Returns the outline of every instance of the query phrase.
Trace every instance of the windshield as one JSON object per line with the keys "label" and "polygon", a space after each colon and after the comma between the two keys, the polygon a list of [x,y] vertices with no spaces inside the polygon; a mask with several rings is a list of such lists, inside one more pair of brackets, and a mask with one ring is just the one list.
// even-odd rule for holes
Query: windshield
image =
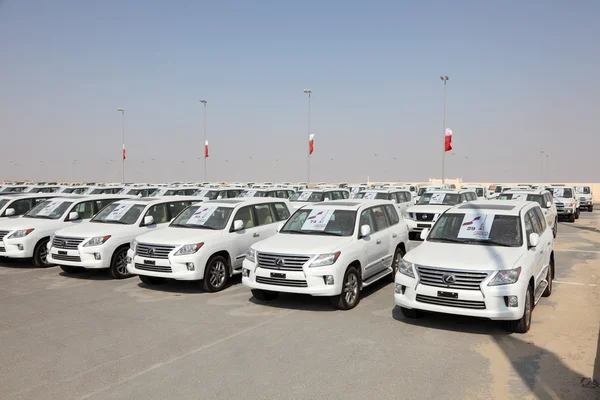
{"label": "windshield", "polygon": [[460,201],[460,195],[455,193],[434,193],[428,192],[423,195],[416,204],[419,205],[457,205]]}
{"label": "windshield", "polygon": [[427,188],[420,188],[417,194],[418,196],[422,196],[427,190]]}
{"label": "windshield", "polygon": [[36,218],[55,219],[59,219],[66,211],[72,204],[72,202],[59,199],[55,199],[51,200],[43,201],[33,208],[22,217],[27,218]]}
{"label": "windshield", "polygon": [[583,187],[576,187],[576,192],[580,194],[591,194],[591,190],[590,187],[585,186]]}
{"label": "windshield", "polygon": [[563,188],[552,188],[553,196],[553,197],[562,198],[573,198],[573,190],[570,188],[565,188],[567,187]]}
{"label": "windshield", "polygon": [[88,189],[84,187],[83,188],[79,188],[73,189],[71,193],[76,194],[81,194],[85,193]]}
{"label": "windshield", "polygon": [[502,191],[502,186],[499,185],[495,187],[494,193],[501,193]]}
{"label": "windshield", "polygon": [[475,188],[476,195],[479,197],[483,197],[484,195],[484,189],[482,188]]}
{"label": "windshield", "polygon": [[543,208],[545,208],[544,200],[543,195],[536,194],[518,193],[510,194],[512,193],[505,193],[499,196],[499,200],[510,200],[531,201],[536,202]]}
{"label": "windshield", "polygon": [[309,234],[320,235],[349,236],[353,235],[356,218],[356,211],[348,210],[344,210],[322,209],[316,208],[314,209],[302,209],[298,211],[292,216],[281,230],[280,233]]}
{"label": "windshield", "polygon": [[24,186],[20,186],[18,187],[8,187],[3,190],[3,192],[8,193],[17,193],[22,192],[28,188]]}
{"label": "windshield", "polygon": [[369,192],[363,192],[356,194],[355,198],[360,199],[368,199],[387,200],[391,200],[391,194],[387,193]]}
{"label": "windshield", "polygon": [[193,196],[204,197],[208,198],[209,200],[213,200],[217,199],[219,195],[219,191],[214,190],[210,190],[203,189],[196,191],[193,195]]}
{"label": "windshield", "polygon": [[320,192],[302,191],[304,192],[297,192],[292,195],[289,199],[290,201],[295,202],[322,202],[324,198],[324,193]]}
{"label": "windshield", "polygon": [[102,209],[90,222],[106,223],[125,224],[131,225],[135,223],[145,207],[145,204],[124,203],[112,203]]}
{"label": "windshield", "polygon": [[269,193],[265,191],[247,190],[245,191],[244,191],[237,197],[267,197],[267,193]]}
{"label": "windshield", "polygon": [[234,208],[212,205],[195,205],[189,207],[179,214],[175,220],[171,223],[170,227],[180,227],[202,229],[222,230],[226,226],[233,209]]}
{"label": "windshield", "polygon": [[11,200],[5,199],[1,200],[0,201],[0,210]]}
{"label": "windshield", "polygon": [[449,214],[445,213],[439,218],[428,237],[427,241],[483,245],[494,245],[512,247],[521,247],[523,242],[522,236],[521,223],[518,216],[512,216],[488,214]]}

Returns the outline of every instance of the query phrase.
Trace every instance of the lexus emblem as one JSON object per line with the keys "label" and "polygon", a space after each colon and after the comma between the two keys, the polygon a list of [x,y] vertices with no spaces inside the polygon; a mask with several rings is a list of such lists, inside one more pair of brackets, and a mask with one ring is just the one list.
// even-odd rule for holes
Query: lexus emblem
{"label": "lexus emblem", "polygon": [[153,248],[149,248],[147,252],[148,252],[148,255],[154,255],[155,251],[155,249]]}
{"label": "lexus emblem", "polygon": [[441,278],[444,283],[448,285],[450,285],[454,284],[456,279],[454,275],[444,274]]}
{"label": "lexus emblem", "polygon": [[281,258],[277,258],[279,259],[276,259],[275,264],[276,265],[278,269],[280,269],[285,266],[285,260]]}
{"label": "lexus emblem", "polygon": [[423,220],[427,220],[428,217],[427,214],[423,214],[422,217]]}

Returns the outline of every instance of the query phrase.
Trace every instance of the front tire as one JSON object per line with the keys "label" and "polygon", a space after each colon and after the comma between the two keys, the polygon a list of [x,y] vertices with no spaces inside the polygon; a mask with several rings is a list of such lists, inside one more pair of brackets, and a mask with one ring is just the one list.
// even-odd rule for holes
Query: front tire
{"label": "front tire", "polygon": [[127,270],[127,255],[128,247],[124,247],[115,251],[112,258],[109,270],[109,275],[114,279],[121,279],[128,278],[132,276]]}
{"label": "front tire", "polygon": [[589,212],[593,212],[593,205],[591,206],[589,206],[588,209]]}
{"label": "front tire", "polygon": [[558,225],[558,218],[556,218],[555,223],[553,229],[553,236],[555,239],[557,235]]}
{"label": "front tire", "polygon": [[529,285],[525,296],[525,303],[523,315],[519,320],[509,321],[508,326],[510,331],[517,333],[525,333],[529,331],[531,323],[531,316],[533,308],[533,297],[532,292],[531,285]]}
{"label": "front tire", "polygon": [[418,318],[420,315],[419,310],[415,309],[409,309],[404,307],[400,307],[402,313],[406,318],[413,319]]}
{"label": "front tire", "polygon": [[392,272],[388,277],[389,281],[394,282],[395,280],[395,276],[398,270],[398,267],[399,263],[405,254],[404,250],[399,246],[396,249],[392,263]]}
{"label": "front tire", "polygon": [[206,292],[217,292],[222,290],[226,287],[229,277],[229,269],[227,261],[223,256],[213,256],[208,262],[205,268],[205,273],[203,281],[203,287]]}
{"label": "front tire", "polygon": [[550,262],[547,273],[546,280],[548,283],[548,285],[542,295],[544,297],[549,297],[552,293],[552,284],[554,272],[554,261],[553,256],[550,260]]}
{"label": "front tire", "polygon": [[145,284],[151,286],[158,285],[166,283],[167,279],[166,278],[156,277],[151,276],[139,275],[140,280]]}
{"label": "front tire", "polygon": [[576,214],[571,214],[568,216],[568,220],[570,223],[574,223],[576,218],[575,215]]}
{"label": "front tire", "polygon": [[46,268],[51,266],[47,259],[48,252],[47,245],[49,241],[49,237],[44,239],[40,240],[37,244],[34,249],[33,258],[34,265],[41,268]]}
{"label": "front tire", "polygon": [[349,310],[357,306],[360,301],[360,277],[358,271],[354,266],[350,266],[346,271],[343,281],[342,292],[340,295],[332,296],[330,300],[334,308],[341,310]]}
{"label": "front tire", "polygon": [[252,294],[254,298],[260,301],[266,302],[267,301],[271,301],[277,298],[278,296],[278,292],[269,291],[258,289],[251,289]]}
{"label": "front tire", "polygon": [[69,274],[71,274],[83,272],[85,271],[85,268],[72,266],[61,265],[60,268],[65,272]]}
{"label": "front tire", "polygon": [[577,208],[575,214],[575,219],[579,219],[580,215],[580,210],[581,209]]}

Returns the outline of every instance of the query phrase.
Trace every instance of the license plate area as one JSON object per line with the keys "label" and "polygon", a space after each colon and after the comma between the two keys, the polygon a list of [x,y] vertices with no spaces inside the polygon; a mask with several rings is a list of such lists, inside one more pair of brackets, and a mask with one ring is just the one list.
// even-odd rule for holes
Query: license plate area
{"label": "license plate area", "polygon": [[279,273],[271,272],[270,275],[271,279],[272,278],[286,279],[286,274],[284,273]]}
{"label": "license plate area", "polygon": [[60,255],[66,255],[68,254],[67,251],[61,250],[59,250],[58,253]]}
{"label": "license plate area", "polygon": [[142,262],[146,265],[154,265],[157,263],[153,260],[145,260]]}
{"label": "license plate area", "polygon": [[458,299],[458,293],[454,292],[438,291],[437,294],[438,297],[449,298],[454,299]]}

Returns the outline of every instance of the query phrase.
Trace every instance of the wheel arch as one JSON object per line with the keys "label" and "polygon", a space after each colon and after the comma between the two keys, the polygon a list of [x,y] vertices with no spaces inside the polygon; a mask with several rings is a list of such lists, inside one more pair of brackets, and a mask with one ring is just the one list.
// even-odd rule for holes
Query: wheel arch
{"label": "wheel arch", "polygon": [[215,257],[217,256],[221,256],[225,258],[227,262],[227,266],[229,271],[230,278],[233,274],[233,265],[231,257],[228,251],[226,250],[218,250],[220,251],[216,251],[209,257],[205,266],[206,271],[206,267],[210,261],[211,260]]}
{"label": "wheel arch", "polygon": [[116,247],[113,251],[110,259],[111,263],[111,265],[113,261],[116,253],[120,250],[124,248],[130,249],[130,245],[129,243],[125,243]]}

